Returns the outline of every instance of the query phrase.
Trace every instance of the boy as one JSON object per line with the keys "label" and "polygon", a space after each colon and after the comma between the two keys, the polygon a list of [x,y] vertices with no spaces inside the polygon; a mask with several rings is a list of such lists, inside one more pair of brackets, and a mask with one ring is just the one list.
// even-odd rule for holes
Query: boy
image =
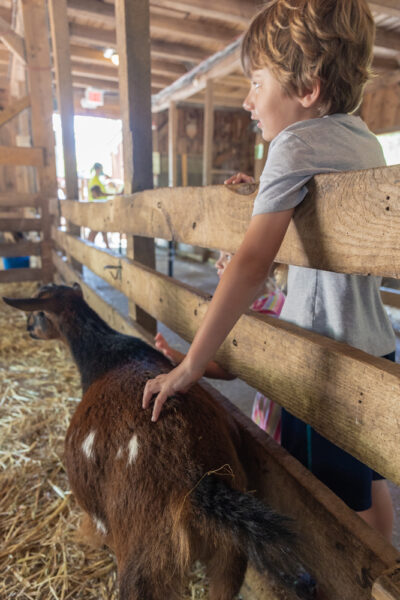
{"label": "boy", "polygon": [[[243,106],[256,119],[264,139],[271,142],[250,224],[241,246],[227,268],[186,358],[171,372],[147,383],[142,406],[148,407],[152,396],[156,393],[152,419],[156,420],[167,397],[186,389],[201,377],[206,366],[239,317],[246,309],[266,276],[283,239],[295,208],[307,194],[306,184],[314,174],[379,167],[385,164],[380,144],[359,118],[351,115],[360,104],[364,87],[369,77],[374,37],[374,23],[366,0],[271,0],[253,20],[243,40],[242,62],[251,79],[251,88]],[[287,298],[280,317],[302,327],[344,342],[374,355],[394,359],[395,337],[380,299],[379,278],[340,274],[290,266]],[[391,500],[386,483],[370,469],[320,436],[310,428],[284,411],[282,422],[282,444],[368,522],[390,539],[392,524]]]}

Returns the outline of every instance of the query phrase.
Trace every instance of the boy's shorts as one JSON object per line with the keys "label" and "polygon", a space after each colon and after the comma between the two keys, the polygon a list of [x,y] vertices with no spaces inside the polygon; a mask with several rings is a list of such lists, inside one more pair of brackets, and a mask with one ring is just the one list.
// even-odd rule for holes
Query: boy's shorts
{"label": "boy's shorts", "polygon": [[[319,434],[304,422],[282,409],[282,424],[281,443],[283,447],[306,467],[321,481],[346,503],[351,508],[356,511],[363,511],[368,509],[372,506],[371,488],[372,480],[385,479],[376,472]],[[383,357],[395,363],[395,351]]]}

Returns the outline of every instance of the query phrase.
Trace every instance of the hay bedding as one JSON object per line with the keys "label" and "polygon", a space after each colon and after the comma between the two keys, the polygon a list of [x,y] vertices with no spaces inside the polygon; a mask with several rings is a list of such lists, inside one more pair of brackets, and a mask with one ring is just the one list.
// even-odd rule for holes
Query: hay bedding
{"label": "hay bedding", "polygon": [[[62,460],[64,437],[71,416],[81,396],[78,373],[65,347],[58,341],[42,342],[31,340],[26,333],[26,318],[24,314],[1,303],[0,308],[0,600],[20,599],[25,600],[117,600],[116,567],[112,553],[105,550],[95,550],[79,544],[74,538],[80,517],[80,511],[70,491]],[[184,599],[207,599],[206,583],[202,570],[199,566],[194,571]],[[0,296],[20,297],[24,295],[29,296],[37,289],[35,284],[2,284],[0,288]]]}

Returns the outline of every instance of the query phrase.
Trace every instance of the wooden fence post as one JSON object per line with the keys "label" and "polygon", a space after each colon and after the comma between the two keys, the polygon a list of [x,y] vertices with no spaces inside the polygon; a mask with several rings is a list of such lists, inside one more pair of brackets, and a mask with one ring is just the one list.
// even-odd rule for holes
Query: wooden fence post
{"label": "wooden fence post", "polygon": [[[115,4],[117,43],[119,58],[119,73],[120,99],[123,129],[124,173],[124,193],[128,194],[146,189],[153,189],[152,150],[151,80],[150,61],[149,0],[116,0]],[[155,268],[154,239],[135,236],[128,243],[128,256],[149,267]],[[156,321],[140,308],[130,303],[130,314],[139,324],[152,333],[156,333]]]}
{"label": "wooden fence post", "polygon": [[51,220],[49,210],[49,201],[51,197],[57,197],[57,188],[54,141],[54,136],[52,122],[53,106],[52,83],[49,38],[48,33],[46,4],[45,0],[22,0],[22,11],[24,27],[26,55],[32,112],[32,128],[33,146],[43,149],[44,157],[44,165],[37,168],[40,188],[43,236],[41,260],[42,264],[43,281],[48,282],[53,280],[53,268],[51,252],[52,247],[51,236]]}

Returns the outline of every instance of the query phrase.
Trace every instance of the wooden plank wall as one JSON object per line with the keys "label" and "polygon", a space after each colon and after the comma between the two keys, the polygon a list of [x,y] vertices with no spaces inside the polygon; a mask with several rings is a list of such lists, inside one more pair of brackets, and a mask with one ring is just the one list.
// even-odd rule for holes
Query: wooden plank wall
{"label": "wooden plank wall", "polygon": [[[398,451],[400,412],[400,366],[284,322],[257,315],[243,315],[223,345],[217,357],[222,365],[312,425],[318,431],[396,483],[400,485],[400,460]],[[237,187],[217,186],[148,190],[102,203],[81,204],[67,201],[52,201],[51,212],[57,219],[52,234],[57,250],[54,261],[60,276],[70,282],[78,277],[61,256],[63,252],[78,260],[149,313],[188,340],[192,339],[207,308],[209,296],[127,258],[123,258],[72,236],[56,225],[60,214],[73,223],[83,226],[91,222],[93,227],[149,237],[157,237],[203,246],[235,251],[239,245],[249,222],[256,185],[242,185]],[[349,600],[371,598],[373,582],[377,581],[373,594],[378,600],[392,586],[386,597],[394,599],[399,590],[391,570],[400,557],[396,551],[368,528],[351,511],[308,472],[301,468],[282,449],[265,443],[259,447],[249,440],[247,446],[253,450],[248,464],[254,462],[254,485],[261,495],[295,518],[307,543],[306,560],[321,585],[326,598]],[[400,277],[400,250],[398,244],[400,221],[400,166],[336,175],[321,175],[314,179],[309,196],[297,211],[280,250],[278,261],[342,272]],[[266,581],[250,571],[247,581],[250,599],[280,598],[276,591],[265,592]],[[102,305],[99,309],[110,316],[110,307]],[[287,495],[276,490],[288,490]]]}

